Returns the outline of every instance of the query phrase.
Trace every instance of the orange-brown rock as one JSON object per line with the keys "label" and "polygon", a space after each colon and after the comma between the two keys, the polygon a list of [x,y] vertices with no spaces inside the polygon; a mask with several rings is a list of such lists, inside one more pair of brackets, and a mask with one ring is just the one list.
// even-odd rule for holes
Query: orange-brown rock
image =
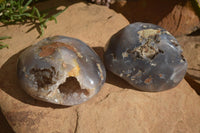
{"label": "orange-brown rock", "polygon": [[200,28],[200,21],[198,16],[195,12],[191,4],[191,0],[164,0],[166,1],[160,0],[150,0],[152,1],[144,0],[135,0],[131,1],[123,0],[117,0],[115,1],[119,1],[112,5],[111,4],[111,8],[118,12],[122,13],[129,21],[130,23],[137,22],[146,22],[150,23],[157,24],[164,28],[174,35],[174,36],[178,36],[188,34]]}
{"label": "orange-brown rock", "polygon": [[195,12],[192,6],[190,1],[188,1],[182,5],[175,5],[172,11],[157,24],[161,26],[164,28],[165,28],[174,35],[177,36],[179,36],[189,34],[195,31],[200,28],[200,20],[196,13]]}
{"label": "orange-brown rock", "polygon": [[199,84],[199,92],[200,90],[200,35],[196,35],[198,36],[186,36],[178,37],[177,39],[181,46],[182,47],[184,56],[188,62],[188,67],[186,76],[192,79],[197,83]]}

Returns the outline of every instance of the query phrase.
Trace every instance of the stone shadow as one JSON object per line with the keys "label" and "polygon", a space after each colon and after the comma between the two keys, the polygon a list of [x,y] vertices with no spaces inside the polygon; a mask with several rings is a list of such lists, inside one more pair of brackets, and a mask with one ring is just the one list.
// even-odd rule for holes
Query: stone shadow
{"label": "stone shadow", "polygon": [[194,81],[194,79],[199,80],[200,80],[200,77],[196,77],[192,75],[191,76],[188,72],[187,74],[186,72],[185,79],[189,84],[195,91],[199,96],[200,94],[200,84]]}
{"label": "stone shadow", "polygon": [[0,109],[0,127],[1,133],[15,133],[11,127],[8,123],[4,115]]}

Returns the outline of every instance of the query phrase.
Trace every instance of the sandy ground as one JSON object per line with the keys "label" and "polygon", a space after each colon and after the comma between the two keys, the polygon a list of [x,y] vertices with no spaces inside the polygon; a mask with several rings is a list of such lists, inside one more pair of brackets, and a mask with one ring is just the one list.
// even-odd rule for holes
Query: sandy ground
{"label": "sandy ground", "polygon": [[[8,35],[13,38],[4,42],[9,44],[9,49],[2,49],[0,52],[0,106],[3,113],[9,124],[15,132],[22,133],[26,132],[37,133],[49,132],[54,133],[70,133],[74,132],[83,133],[119,133],[123,132],[130,133],[134,132],[143,133],[175,133],[180,132],[195,133],[200,132],[200,99],[196,90],[198,86],[194,88],[184,79],[178,86],[170,90],[156,93],[141,92],[132,89],[132,87],[122,80],[111,73],[107,71],[107,78],[106,82],[99,93],[90,100],[82,104],[70,107],[59,106],[36,100],[27,95],[18,85],[16,74],[16,67],[17,61],[20,51],[46,37],[57,35],[63,35],[77,38],[85,42],[97,52],[102,59],[103,53],[103,48],[110,37],[119,30],[129,24],[129,22],[123,15],[105,7],[76,1],[75,2],[60,0],[55,6],[59,7],[58,9],[63,8],[63,5],[69,5],[68,9],[57,18],[58,22],[56,25],[53,21],[47,23],[48,26],[43,37],[38,38],[38,32],[36,28],[31,28],[35,25],[13,25],[0,27],[0,36]],[[1,115],[3,126],[0,125],[1,131],[7,131],[12,132],[2,115]],[[42,2],[39,6],[44,7],[45,4],[52,5],[54,1]]]}

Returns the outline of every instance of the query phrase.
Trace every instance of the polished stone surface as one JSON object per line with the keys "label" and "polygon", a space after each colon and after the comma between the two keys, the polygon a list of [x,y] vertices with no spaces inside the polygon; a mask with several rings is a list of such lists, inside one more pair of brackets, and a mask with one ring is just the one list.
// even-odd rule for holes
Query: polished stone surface
{"label": "polished stone surface", "polygon": [[186,72],[187,68],[187,63],[182,54],[182,50],[176,39],[166,30],[158,26],[153,24],[137,22],[129,25],[124,28],[112,36],[105,48],[105,53],[104,58],[107,69],[119,76],[125,80],[129,83],[136,89],[144,91],[159,91],[169,89],[175,87],[183,78]]}
{"label": "polished stone surface", "polygon": [[99,57],[91,48],[81,41],[77,39],[72,38],[63,36],[54,36],[42,40],[36,44],[29,47],[23,51],[20,55],[17,68],[18,74],[18,78],[22,88],[30,95],[34,98],[53,103],[57,104],[68,105],[72,105],[79,104],[89,99],[93,96],[98,92],[105,81],[106,75],[104,66]]}

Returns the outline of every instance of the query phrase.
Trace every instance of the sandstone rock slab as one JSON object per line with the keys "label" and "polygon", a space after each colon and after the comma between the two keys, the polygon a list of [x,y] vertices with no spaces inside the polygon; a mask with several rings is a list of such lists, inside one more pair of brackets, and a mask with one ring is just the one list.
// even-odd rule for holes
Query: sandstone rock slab
{"label": "sandstone rock slab", "polygon": [[[8,35],[12,36],[12,40],[6,40],[10,47],[6,49],[1,50],[0,67],[0,107],[7,120],[15,132],[20,133],[42,133],[46,132],[57,133],[70,133],[74,132],[81,133],[100,133],[142,132],[140,133],[147,132],[162,133],[169,132],[173,133],[182,132],[193,133],[200,132],[200,98],[184,79],[176,88],[166,91],[155,93],[142,92],[130,89],[132,88],[124,81],[109,72],[107,74],[107,80],[100,92],[90,100],[82,104],[70,107],[67,107],[51,104],[36,100],[27,95],[19,86],[16,75],[16,65],[19,54],[23,49],[47,36],[62,35],[78,38],[91,46],[102,58],[103,52],[103,48],[110,37],[120,29],[128,25],[128,21],[121,15],[111,10],[106,7],[94,5],[88,5],[82,2],[71,5],[62,15],[58,16],[58,24],[54,24],[54,22],[47,22],[48,27],[45,31],[45,36],[41,38],[37,39],[38,33],[35,29],[26,33],[30,26],[24,25],[17,25],[0,28],[1,32],[0,35]],[[67,4],[66,0],[62,1]]]}
{"label": "sandstone rock slab", "polygon": [[[190,77],[192,79],[200,85],[200,36],[182,36],[177,38],[178,42],[179,42],[183,49],[183,54],[186,59],[188,62],[188,67],[187,74],[186,76]],[[199,88],[200,90],[200,87]]]}
{"label": "sandstone rock slab", "polygon": [[199,28],[200,28],[200,21],[198,16],[195,12],[190,0],[170,0],[166,1],[154,0],[149,1],[147,0],[135,0],[131,1],[125,0],[115,0],[116,2],[109,7],[113,8],[116,11],[121,13],[128,19],[130,23],[137,22],[144,22],[151,23],[159,25],[167,30],[172,34],[175,36],[179,36],[191,33]]}

